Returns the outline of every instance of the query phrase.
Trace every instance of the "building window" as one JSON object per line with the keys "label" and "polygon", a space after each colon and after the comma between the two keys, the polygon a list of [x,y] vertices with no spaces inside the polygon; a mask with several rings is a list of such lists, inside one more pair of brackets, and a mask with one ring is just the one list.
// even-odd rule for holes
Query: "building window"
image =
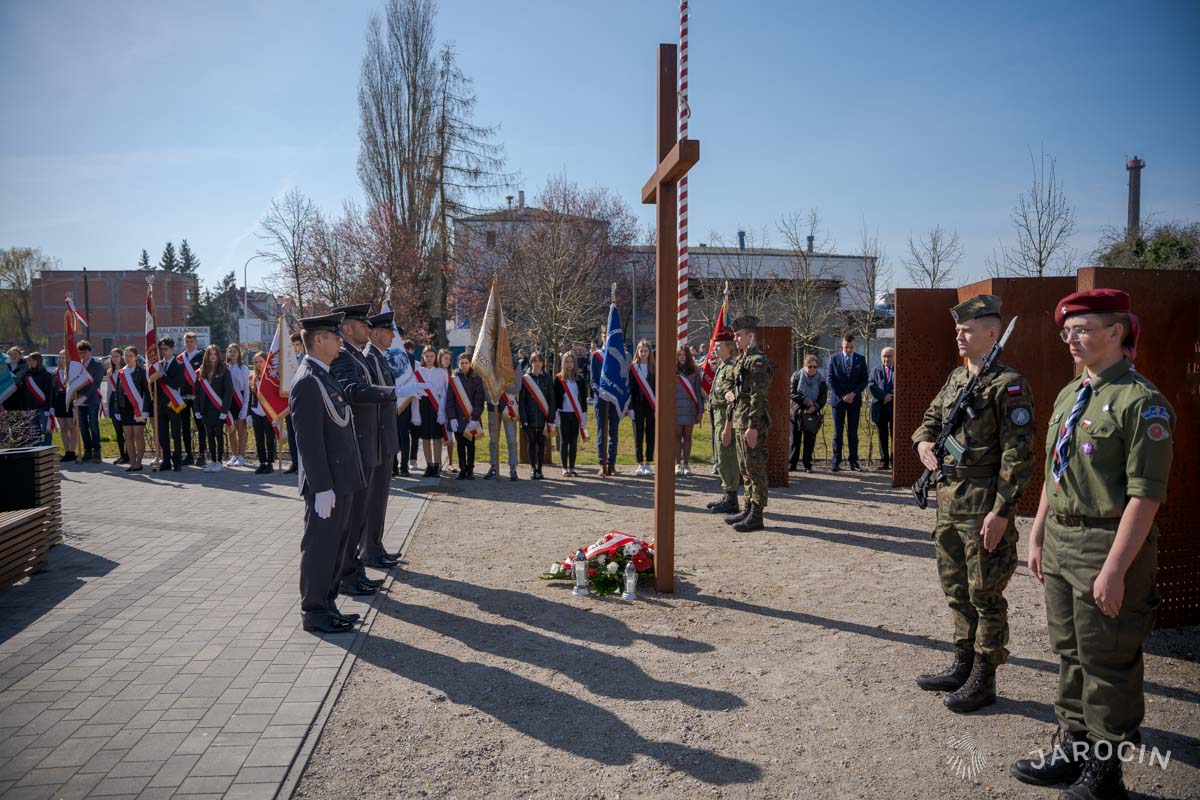
{"label": "building window", "polygon": [[486,242],[488,248],[494,248],[496,244],[497,236],[496,231],[488,231],[486,234]]}
{"label": "building window", "polygon": [[185,299],[191,302],[192,298],[192,292],[190,287],[185,289]]}

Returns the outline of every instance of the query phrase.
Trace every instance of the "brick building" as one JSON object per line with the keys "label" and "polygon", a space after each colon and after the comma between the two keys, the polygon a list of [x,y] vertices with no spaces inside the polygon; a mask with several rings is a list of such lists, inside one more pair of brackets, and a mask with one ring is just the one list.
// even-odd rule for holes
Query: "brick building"
{"label": "brick building", "polygon": [[84,270],[46,270],[35,276],[32,283],[33,336],[47,353],[57,353],[63,346],[65,299],[69,293],[91,326],[79,335],[92,341],[94,355],[105,355],[112,347],[143,343],[145,318],[146,277],[153,276],[156,319],[158,327],[184,325],[199,290],[197,275],[157,271],[123,270]]}

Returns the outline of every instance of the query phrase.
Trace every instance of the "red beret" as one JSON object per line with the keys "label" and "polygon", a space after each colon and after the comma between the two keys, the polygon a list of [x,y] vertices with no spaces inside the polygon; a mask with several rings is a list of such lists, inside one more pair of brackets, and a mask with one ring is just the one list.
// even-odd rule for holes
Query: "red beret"
{"label": "red beret", "polygon": [[732,332],[726,329],[719,332],[714,335],[714,341],[720,342],[723,341],[734,341],[734,336]]}
{"label": "red beret", "polygon": [[1055,320],[1057,325],[1061,327],[1067,318],[1078,315],[1100,313],[1131,312],[1130,296],[1124,291],[1113,289],[1095,289],[1071,294],[1060,300],[1055,310]]}

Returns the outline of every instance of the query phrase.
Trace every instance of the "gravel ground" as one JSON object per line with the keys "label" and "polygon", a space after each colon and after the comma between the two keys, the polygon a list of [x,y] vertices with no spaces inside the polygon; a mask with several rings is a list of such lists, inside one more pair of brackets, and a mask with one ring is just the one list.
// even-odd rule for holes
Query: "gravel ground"
{"label": "gravel ground", "polygon": [[[637,602],[571,596],[569,585],[537,580],[550,563],[611,529],[649,535],[652,486],[648,479],[559,479],[545,481],[449,483],[447,494],[435,494],[415,533],[404,570],[393,585],[295,794],[305,798],[695,798],[857,797],[868,798],[1054,798],[1057,792],[1025,786],[1007,776],[1008,764],[1051,739],[1057,664],[1046,642],[1042,589],[1022,564],[1009,587],[1012,660],[999,674],[1000,702],[974,715],[957,716],[912,682],[916,674],[948,663],[950,627],[928,538],[935,512],[919,510],[882,475],[820,474],[800,477],[771,496],[767,531],[739,535],[702,509],[717,487],[708,474],[679,481],[676,594],[660,596],[647,587]],[[1172,752],[1167,769],[1134,764],[1125,770],[1128,787],[1148,797],[1200,797],[1200,627],[1156,632],[1147,645],[1145,745]],[[960,752],[948,742],[968,736],[985,763],[973,778],[958,777],[949,761]]]}

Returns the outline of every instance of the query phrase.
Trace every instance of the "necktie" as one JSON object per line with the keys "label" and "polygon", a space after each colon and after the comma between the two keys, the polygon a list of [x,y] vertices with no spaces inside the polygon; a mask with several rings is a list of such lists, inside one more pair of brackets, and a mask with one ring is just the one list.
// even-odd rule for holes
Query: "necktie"
{"label": "necktie", "polygon": [[1060,487],[1061,480],[1067,469],[1069,461],[1067,452],[1072,439],[1075,427],[1090,397],[1091,391],[1090,380],[1085,379],[1078,394],[1075,402],[1061,430],[1054,448],[1054,461],[1052,471],[1055,481],[1056,488]]}
{"label": "necktie", "polygon": [[891,374],[890,367],[885,367],[885,380],[888,382],[892,381],[891,380]]}

